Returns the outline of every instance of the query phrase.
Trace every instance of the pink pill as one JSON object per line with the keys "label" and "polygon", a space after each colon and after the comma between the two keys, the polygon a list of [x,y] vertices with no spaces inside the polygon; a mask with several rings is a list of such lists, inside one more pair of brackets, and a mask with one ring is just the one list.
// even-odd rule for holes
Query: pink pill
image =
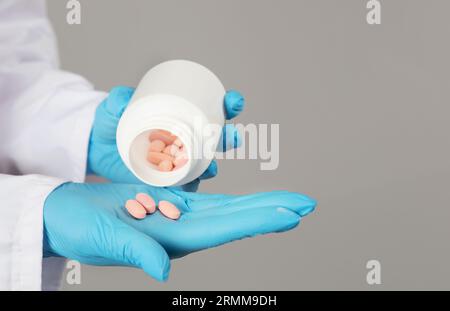
{"label": "pink pill", "polygon": [[179,148],[174,144],[166,146],[163,152],[166,154],[170,155],[175,157],[179,152]]}
{"label": "pink pill", "polygon": [[146,215],[146,210],[138,201],[134,200],[128,200],[125,205],[126,208],[130,215],[137,219],[144,219]]}
{"label": "pink pill", "polygon": [[173,163],[177,169],[185,165],[188,161],[187,155],[184,153],[179,153],[175,159],[174,159]]}
{"label": "pink pill", "polygon": [[179,150],[179,154],[187,154],[185,146],[184,145],[180,147]]}
{"label": "pink pill", "polygon": [[163,141],[159,140],[155,140],[151,141],[149,149],[151,151],[157,152],[161,152],[165,149],[166,145]]}
{"label": "pink pill", "polygon": [[183,145],[182,141],[178,138],[174,141],[174,142],[173,144],[178,147],[181,148]]}
{"label": "pink pill", "polygon": [[170,145],[171,144],[176,140],[176,136],[172,135],[170,132],[162,130],[156,130],[151,133],[149,137],[150,141],[159,140],[160,140],[166,144],[166,145]]}
{"label": "pink pill", "polygon": [[147,156],[147,160],[151,163],[157,165],[158,165],[163,161],[173,161],[174,158],[171,156],[160,152],[156,152],[150,151]]}
{"label": "pink pill", "polygon": [[172,161],[168,160],[163,160],[165,161],[161,161],[158,166],[158,169],[163,172],[168,172],[172,170],[173,169],[173,165]]}
{"label": "pink pill", "polygon": [[158,208],[162,214],[168,218],[175,220],[179,218],[181,214],[177,207],[173,204],[167,201],[160,201],[158,205]]}
{"label": "pink pill", "polygon": [[147,214],[151,214],[155,212],[156,210],[156,204],[153,198],[147,194],[145,193],[139,193],[136,195],[136,199],[145,209]]}
{"label": "pink pill", "polygon": [[174,138],[176,138],[175,135],[174,135],[169,131],[161,129],[157,131],[159,131],[159,132],[165,135],[170,136]]}

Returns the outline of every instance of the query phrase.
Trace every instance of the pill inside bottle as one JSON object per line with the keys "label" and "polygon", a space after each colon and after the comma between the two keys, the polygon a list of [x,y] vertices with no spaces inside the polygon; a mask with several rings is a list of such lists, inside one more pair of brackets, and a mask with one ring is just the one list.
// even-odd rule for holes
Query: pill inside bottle
{"label": "pill inside bottle", "polygon": [[147,160],[149,164],[154,166],[158,170],[162,172],[170,172],[178,169],[184,166],[188,161],[187,153],[183,143],[180,138],[168,131],[164,130],[154,130],[149,135],[149,147],[147,151]]}

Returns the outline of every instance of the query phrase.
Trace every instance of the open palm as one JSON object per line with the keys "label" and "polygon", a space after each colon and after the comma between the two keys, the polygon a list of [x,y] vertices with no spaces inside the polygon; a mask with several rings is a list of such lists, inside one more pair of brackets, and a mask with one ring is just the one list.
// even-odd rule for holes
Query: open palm
{"label": "open palm", "polygon": [[[159,189],[155,190],[148,187],[141,190],[152,195],[156,201],[163,200],[168,200],[174,203],[182,212],[180,219],[176,221],[171,220],[165,217],[159,212],[148,216],[142,220],[136,220],[132,218],[125,212],[118,214],[122,220],[140,231],[150,236],[163,246],[171,258],[179,257],[194,252],[213,247],[236,240],[261,234],[286,231],[297,226],[301,218],[305,216],[314,210],[316,203],[311,199],[299,194],[283,191],[268,192],[245,195],[232,195],[193,193],[168,189]],[[120,206],[121,212],[124,209]]]}
{"label": "open palm", "polygon": [[[194,193],[135,184],[89,184],[67,183],[54,190],[46,200],[44,208],[44,224],[45,230],[44,251],[47,256],[62,256],[95,265],[121,265],[138,267],[159,280],[166,279],[170,267],[169,258],[181,257],[190,253],[213,247],[236,240],[266,233],[286,231],[297,226],[301,218],[314,210],[316,204],[314,200],[299,194],[287,192],[271,192],[238,196]],[[172,202],[182,211],[180,219],[176,221],[168,219],[158,212],[138,221],[129,215],[124,206],[126,201],[139,193],[146,193],[152,196],[156,201],[165,200]]]}

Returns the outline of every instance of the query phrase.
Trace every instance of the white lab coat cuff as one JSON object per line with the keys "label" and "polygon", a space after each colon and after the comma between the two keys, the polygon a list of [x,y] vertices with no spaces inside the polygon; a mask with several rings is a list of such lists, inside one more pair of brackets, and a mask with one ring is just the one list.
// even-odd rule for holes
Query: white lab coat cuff
{"label": "white lab coat cuff", "polygon": [[89,142],[90,136],[95,115],[96,108],[97,108],[106,96],[105,93],[99,92],[93,92],[88,104],[83,107],[79,112],[70,140],[69,148],[69,152],[73,155],[74,169],[72,180],[76,182],[84,182],[86,177],[87,169]]}
{"label": "white lab coat cuff", "polygon": [[[93,90],[87,85],[69,84],[65,87],[60,89],[50,98],[49,102],[56,103],[55,105],[51,104],[48,106],[56,107],[56,105],[64,103],[68,107],[72,107],[71,117],[65,117],[64,125],[60,129],[65,136],[59,137],[55,142],[61,146],[66,156],[67,164],[62,169],[60,166],[58,171],[47,175],[68,179],[75,182],[85,182],[88,156],[89,141],[96,110],[102,101],[107,97],[107,93]],[[72,77],[67,79],[77,79],[78,76],[68,73],[67,75]],[[55,78],[57,77],[57,72]]]}
{"label": "white lab coat cuff", "polygon": [[43,245],[43,208],[45,200],[50,193],[64,181],[59,179],[35,175],[26,177],[31,179],[24,185],[27,188],[23,195],[20,214],[18,218],[12,238],[11,265],[11,290],[41,290]]}

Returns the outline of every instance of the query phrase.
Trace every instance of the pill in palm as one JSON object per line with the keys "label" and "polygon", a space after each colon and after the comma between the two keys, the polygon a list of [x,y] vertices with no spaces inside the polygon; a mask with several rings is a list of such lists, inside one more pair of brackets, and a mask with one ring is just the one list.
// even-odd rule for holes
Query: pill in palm
{"label": "pill in palm", "polygon": [[126,208],[130,215],[137,219],[144,219],[146,215],[146,210],[143,205],[141,205],[138,201],[134,200],[128,200],[125,205]]}
{"label": "pill in palm", "polygon": [[163,141],[159,140],[155,140],[151,141],[149,149],[150,151],[159,152],[163,151],[166,147],[166,145]]}
{"label": "pill in palm", "polygon": [[147,214],[151,214],[155,212],[156,210],[156,204],[153,198],[147,194],[145,193],[138,193],[136,196],[136,201],[138,201],[145,209]]}
{"label": "pill in palm", "polygon": [[158,205],[158,208],[162,214],[168,218],[175,220],[176,220],[180,217],[181,213],[180,212],[176,206],[170,202],[166,201],[160,201]]}

